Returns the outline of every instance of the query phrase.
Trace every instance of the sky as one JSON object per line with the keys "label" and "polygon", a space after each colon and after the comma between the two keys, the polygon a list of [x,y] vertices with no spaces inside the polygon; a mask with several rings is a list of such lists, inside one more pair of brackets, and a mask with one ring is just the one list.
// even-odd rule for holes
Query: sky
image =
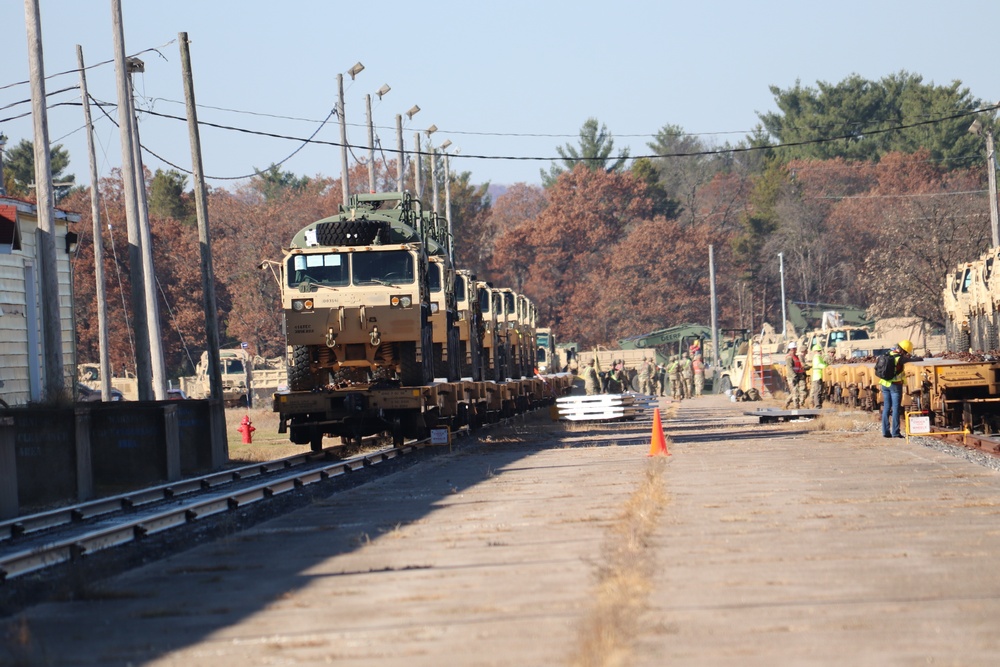
{"label": "sky", "polygon": [[[203,163],[211,186],[232,188],[245,177],[274,163],[299,176],[341,176],[340,149],[328,143],[303,144],[313,133],[317,142],[339,142],[339,121],[330,115],[337,98],[337,73],[344,74],[346,120],[353,157],[367,158],[365,95],[372,95],[373,121],[381,145],[396,147],[395,116],[418,104],[420,112],[404,122],[404,144],[411,151],[417,131],[426,149],[428,128],[434,125],[433,144],[451,140],[451,169],[471,172],[472,183],[541,183],[540,173],[558,156],[556,146],[578,145],[580,128],[590,116],[607,126],[617,150],[628,146],[633,156],[649,155],[647,143],[665,124],[677,125],[713,144],[736,143],[756,126],[759,114],[777,109],[769,87],[836,83],[855,73],[873,81],[904,69],[940,86],[959,79],[978,99],[1000,100],[991,48],[1000,18],[1000,2],[850,1],[827,3],[775,0],[767,2],[666,0],[457,2],[304,0],[122,0],[126,53],[140,55],[146,70],[135,79],[140,128],[146,168],[190,170],[191,159],[186,122],[142,114],[142,110],[185,117],[177,33],[188,32],[199,121],[290,138],[278,138],[202,126]],[[114,59],[110,0],[40,0],[48,104],[79,102],[76,45],[81,44],[87,66]],[[27,53],[24,2],[0,2],[4,57],[0,61],[0,127],[10,147],[33,136],[30,114]],[[49,109],[49,139],[67,149],[78,184],[90,182],[82,107],[70,104]],[[96,108],[94,112],[99,171],[102,176],[121,164],[118,129]],[[90,96],[113,105],[118,101],[112,63],[87,69]],[[365,66],[353,81],[346,73],[358,61]],[[392,88],[380,101],[375,94],[385,83]],[[114,106],[106,111],[117,122]]]}

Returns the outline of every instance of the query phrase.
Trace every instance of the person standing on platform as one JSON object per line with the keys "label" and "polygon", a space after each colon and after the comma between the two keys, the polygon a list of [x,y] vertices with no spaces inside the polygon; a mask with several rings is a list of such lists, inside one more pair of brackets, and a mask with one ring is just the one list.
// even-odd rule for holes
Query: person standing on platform
{"label": "person standing on platform", "polygon": [[823,353],[823,348],[821,342],[815,342],[812,348],[813,355],[811,363],[811,399],[814,408],[818,409],[822,408],[824,386],[823,381],[823,371],[828,365]]}
{"label": "person standing on platform", "polygon": [[787,353],[785,362],[786,368],[786,379],[789,390],[789,396],[785,405],[785,410],[792,406],[796,409],[800,409],[805,399],[805,385],[806,379],[805,372],[805,368],[797,353],[797,345],[796,341],[792,341],[787,344]]}
{"label": "person standing on platform", "polygon": [[902,384],[904,380],[904,364],[910,357],[913,347],[912,342],[907,339],[899,342],[895,348],[889,352],[889,356],[895,361],[895,374],[891,380],[879,379],[882,396],[882,411],[881,416],[883,437],[903,438],[900,429],[900,419],[902,395]]}
{"label": "person standing on platform", "polygon": [[705,380],[705,365],[701,353],[696,353],[692,364],[692,368],[694,375],[694,395],[699,397],[703,395]]}

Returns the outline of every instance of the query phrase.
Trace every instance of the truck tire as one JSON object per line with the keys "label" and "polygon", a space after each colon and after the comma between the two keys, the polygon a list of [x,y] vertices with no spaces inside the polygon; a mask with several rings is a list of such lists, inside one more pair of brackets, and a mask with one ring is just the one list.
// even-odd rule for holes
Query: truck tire
{"label": "truck tire", "polygon": [[317,240],[320,245],[331,246],[346,246],[371,245],[377,238],[380,243],[387,243],[387,224],[383,221],[362,219],[321,223],[316,226]]}
{"label": "truck tire", "polygon": [[423,364],[417,361],[417,347],[415,341],[399,342],[399,377],[403,386],[421,386],[425,384],[424,377]]}
{"label": "truck tire", "polygon": [[310,369],[311,359],[311,349],[307,346],[293,346],[293,363],[288,369],[288,376],[289,388],[293,391],[308,391],[314,388],[315,384],[315,379]]}
{"label": "truck tire", "polygon": [[458,381],[462,378],[461,366],[464,359],[461,350],[460,332],[457,327],[453,326],[449,328],[447,346],[448,344],[448,361],[447,366],[448,370],[447,379],[452,382]]}

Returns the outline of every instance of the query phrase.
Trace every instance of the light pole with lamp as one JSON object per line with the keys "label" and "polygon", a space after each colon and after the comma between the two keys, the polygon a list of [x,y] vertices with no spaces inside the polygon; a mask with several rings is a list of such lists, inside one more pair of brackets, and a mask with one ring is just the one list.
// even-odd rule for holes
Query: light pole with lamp
{"label": "light pole with lamp", "polygon": [[[369,152],[368,158],[369,184],[369,192],[374,193],[375,189],[374,152],[374,129],[372,117],[371,102],[371,94],[366,94],[366,104],[368,128]],[[388,84],[383,84],[376,93],[380,101],[384,95],[391,90]]]}
{"label": "light pole with lamp", "polygon": [[781,284],[782,321],[782,339],[784,340],[786,336],[786,312],[785,289],[785,284],[783,260],[783,252],[778,252],[779,262],[779,269]]}
{"label": "light pole with lamp", "polygon": [[[344,109],[344,98],[343,75],[338,73],[337,77],[338,87],[338,107],[337,111],[340,122],[340,133],[342,172],[342,188],[343,202],[346,207],[349,197],[349,179],[348,168],[346,123]],[[358,73],[364,70],[364,65],[360,62],[358,62],[347,71],[353,81]]]}
{"label": "light pole with lamp", "polygon": [[436,216],[438,212],[438,184],[436,174],[436,152],[431,142],[431,135],[439,129],[433,123],[426,131],[428,139],[428,150],[431,156],[430,169],[430,175],[432,182],[432,195],[433,201],[432,206],[432,210]]}
{"label": "light pole with lamp", "polygon": [[[397,190],[402,193],[404,189],[405,158],[402,128],[402,115],[397,113],[396,117],[397,149],[398,154],[397,167]],[[406,112],[407,119],[412,120],[413,116],[420,111],[419,105],[414,105],[411,109]]]}
{"label": "light pole with lamp", "polygon": [[440,146],[444,159],[444,177],[445,199],[445,217],[447,222],[448,242],[448,255],[454,260],[454,254],[453,231],[451,210],[449,154],[446,150],[451,146],[452,142],[446,139]]}

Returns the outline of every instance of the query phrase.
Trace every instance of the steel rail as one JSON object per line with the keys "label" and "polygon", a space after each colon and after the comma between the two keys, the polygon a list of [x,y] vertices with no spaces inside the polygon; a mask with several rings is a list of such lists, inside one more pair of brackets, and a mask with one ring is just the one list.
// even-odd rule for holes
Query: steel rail
{"label": "steel rail", "polygon": [[260,477],[271,475],[297,467],[314,464],[329,456],[333,448],[328,448],[320,452],[307,452],[265,462],[250,464],[125,493],[76,504],[48,511],[26,515],[0,522],[0,545],[33,534],[100,517],[128,511],[158,503]]}
{"label": "steel rail", "polygon": [[[132,505],[130,514],[121,516],[114,514],[92,514],[100,517],[94,525],[64,536],[56,536],[39,544],[4,549],[0,547],[0,582],[82,558],[95,552],[118,546],[220,514],[234,511],[312,485],[390,460],[421,448],[426,441],[418,441],[358,456],[347,460],[325,463],[318,466],[285,474],[276,471],[266,479],[235,490],[218,489],[211,486],[201,488],[197,495],[170,498],[171,506],[165,509],[152,506]],[[73,507],[46,514],[74,513]],[[63,528],[78,528],[72,520],[69,524],[58,524]],[[259,470],[262,466],[247,466]]]}

